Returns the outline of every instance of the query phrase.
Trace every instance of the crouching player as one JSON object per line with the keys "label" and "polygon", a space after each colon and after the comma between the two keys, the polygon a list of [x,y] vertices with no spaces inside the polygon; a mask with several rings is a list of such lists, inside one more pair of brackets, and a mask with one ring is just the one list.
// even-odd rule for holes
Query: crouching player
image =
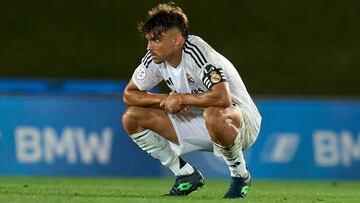
{"label": "crouching player", "polygon": [[[222,156],[229,167],[231,178],[230,186],[223,198],[245,198],[252,180],[245,162],[243,152],[255,142],[260,129],[261,117],[253,101],[249,95],[239,74],[230,61],[216,51],[198,36],[189,35],[187,18],[182,9],[173,3],[157,5],[149,11],[148,17],[144,23],[140,24],[139,29],[144,35],[147,40],[147,52],[136,69],[124,92],[124,102],[129,106],[122,118],[123,126],[130,137],[138,146],[171,170],[177,178],[168,195],[173,196],[184,196],[204,185],[204,178],[198,170],[181,158],[182,154],[200,150],[213,152],[216,156]],[[149,93],[148,90],[159,84],[164,79],[171,91],[170,95]]]}

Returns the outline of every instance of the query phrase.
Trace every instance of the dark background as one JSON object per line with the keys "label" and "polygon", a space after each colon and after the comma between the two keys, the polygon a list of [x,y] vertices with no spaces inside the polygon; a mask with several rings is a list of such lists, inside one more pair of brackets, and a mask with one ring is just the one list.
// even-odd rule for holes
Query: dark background
{"label": "dark background", "polygon": [[[223,1],[187,0],[185,1],[176,1],[188,15],[191,34],[199,35],[214,48],[232,61],[240,73],[248,89],[252,94],[268,96],[341,96],[360,97],[360,91],[360,11],[360,0],[335,0],[299,1],[291,0],[269,1]],[[48,78],[65,79],[69,78],[88,79],[128,79],[145,53],[146,43],[137,32],[136,25],[146,17],[146,12],[160,1],[120,0],[58,0],[54,1],[48,0],[13,0],[0,0],[0,78]]]}

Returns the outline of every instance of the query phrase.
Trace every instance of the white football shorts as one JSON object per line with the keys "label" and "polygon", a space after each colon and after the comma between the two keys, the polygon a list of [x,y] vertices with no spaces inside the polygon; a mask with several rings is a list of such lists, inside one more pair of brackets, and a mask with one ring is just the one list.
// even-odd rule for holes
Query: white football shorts
{"label": "white football shorts", "polygon": [[[170,142],[171,147],[176,153],[180,155],[195,151],[213,151],[216,156],[221,156],[221,154],[213,144],[207,129],[205,123],[203,115],[198,113],[194,113],[189,111],[190,112],[171,114],[173,113],[167,113],[172,123],[176,133],[179,141],[179,145],[174,143]],[[242,116],[242,121],[243,125],[239,129],[239,133],[243,151],[250,147],[256,140],[260,129],[260,123],[255,120],[247,109],[237,106],[233,106],[234,109],[235,107]]]}

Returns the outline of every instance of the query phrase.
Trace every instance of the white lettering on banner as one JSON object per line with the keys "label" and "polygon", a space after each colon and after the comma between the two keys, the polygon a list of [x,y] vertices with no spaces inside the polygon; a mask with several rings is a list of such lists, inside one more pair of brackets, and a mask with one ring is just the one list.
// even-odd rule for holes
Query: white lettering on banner
{"label": "white lettering on banner", "polygon": [[357,138],[357,143],[356,145],[356,141],[353,140],[353,138],[352,134],[348,131],[344,131],[341,133],[342,151],[342,162],[344,166],[349,166],[353,163],[352,162],[353,159],[359,161],[360,159],[360,133]]}
{"label": "white lettering on banner", "polygon": [[74,140],[74,135],[76,131],[76,129],[66,128],[63,130],[62,136],[58,136],[54,128],[49,127],[45,127],[43,132],[44,138],[44,156],[45,162],[49,163],[53,163],[55,158],[58,157],[62,157],[66,155],[67,155],[67,161],[72,164],[76,163],[77,159],[76,154],[76,148]]}
{"label": "white lettering on banner", "polygon": [[27,163],[34,162],[38,162],[41,158],[41,145],[40,132],[37,128],[31,127],[17,127],[15,131],[16,154],[19,162]]}
{"label": "white lettering on banner", "polygon": [[57,134],[56,130],[51,127],[45,127],[42,131],[34,127],[20,126],[15,129],[16,147],[16,152],[17,160],[21,163],[37,163],[43,161],[50,164],[56,161],[56,158],[66,157],[66,161],[71,164],[82,163],[87,164],[91,164],[94,162],[101,164],[107,164],[110,160],[112,140],[112,128],[104,128],[101,133],[101,135],[95,132],[91,132],[87,135],[83,128],[74,128],[66,127],[63,129],[61,134]]}
{"label": "white lettering on banner", "polygon": [[325,167],[338,165],[339,160],[339,154],[337,150],[336,132],[332,131],[316,131],[313,136],[315,159],[317,165]]}
{"label": "white lettering on banner", "polygon": [[77,136],[77,140],[79,145],[80,152],[80,156],[84,164],[90,164],[94,161],[93,160],[94,153],[97,157],[97,159],[100,164],[105,164],[109,162],[110,154],[111,150],[112,132],[110,128],[105,128],[102,133],[102,144],[97,134],[93,132],[89,134],[88,139],[87,141],[86,138],[85,133],[84,131],[79,129]]}
{"label": "white lettering on banner", "polygon": [[347,167],[351,166],[352,162],[360,160],[360,133],[357,137],[357,141],[353,139],[354,136],[348,131],[343,131],[338,134],[334,131],[326,130],[319,130],[314,133],[313,137],[315,157],[315,162],[318,166],[325,167],[331,167],[341,165]]}
{"label": "white lettering on banner", "polygon": [[286,132],[282,133],[278,133],[272,134],[267,138],[264,149],[261,155],[262,159],[266,162],[277,163],[286,163],[292,160],[298,148],[298,146],[300,142],[300,136],[295,133]]}

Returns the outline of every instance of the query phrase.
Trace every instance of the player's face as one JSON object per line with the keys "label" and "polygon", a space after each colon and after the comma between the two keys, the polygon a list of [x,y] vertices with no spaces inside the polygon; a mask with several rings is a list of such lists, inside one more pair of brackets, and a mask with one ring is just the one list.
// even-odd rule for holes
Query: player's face
{"label": "player's face", "polygon": [[155,35],[152,33],[145,34],[148,41],[147,50],[150,51],[153,61],[158,64],[169,60],[173,55],[175,50],[173,30],[170,30],[166,32],[162,32],[161,34]]}

